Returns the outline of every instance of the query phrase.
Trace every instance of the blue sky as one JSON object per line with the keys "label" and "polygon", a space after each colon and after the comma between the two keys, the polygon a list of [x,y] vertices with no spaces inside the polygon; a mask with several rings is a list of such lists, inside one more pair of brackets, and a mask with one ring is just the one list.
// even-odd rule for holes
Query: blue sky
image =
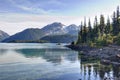
{"label": "blue sky", "polygon": [[85,15],[88,19],[90,16],[91,20],[94,16],[98,15],[103,14],[106,16],[109,15],[111,16],[113,11],[117,9],[115,8],[120,4],[120,0],[0,0],[0,29],[5,31],[9,33],[9,34],[13,34],[19,31],[21,31],[27,28],[33,27],[34,28],[40,28],[45,25],[54,22],[61,22],[66,25],[73,24],[79,25],[81,20],[83,20],[83,18]]}
{"label": "blue sky", "polygon": [[43,14],[52,15],[60,15],[69,16],[67,15],[72,16],[84,16],[89,14],[87,13],[92,14],[96,14],[98,12],[102,13],[103,11],[107,9],[107,10],[111,10],[112,7],[112,9],[115,8],[120,2],[120,0],[0,0],[0,13],[11,13],[28,14],[34,14],[45,15]]}

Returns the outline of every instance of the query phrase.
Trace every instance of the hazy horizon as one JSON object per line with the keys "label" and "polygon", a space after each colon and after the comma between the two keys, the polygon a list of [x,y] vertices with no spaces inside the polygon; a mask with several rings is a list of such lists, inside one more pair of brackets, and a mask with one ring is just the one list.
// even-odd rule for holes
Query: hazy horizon
{"label": "hazy horizon", "polygon": [[120,1],[120,0],[98,0],[73,0],[75,1],[69,0],[33,0],[0,0],[0,30],[2,30],[6,32],[11,35],[12,35],[23,30],[27,28],[41,28],[48,24],[50,24],[54,22],[60,22],[66,25],[74,24],[79,25],[80,25],[80,22],[83,21],[84,17],[86,16],[87,20],[89,18],[91,18],[91,21],[93,21],[95,15],[96,16],[97,14],[98,18],[100,14],[106,15],[105,16],[106,18],[108,14],[111,18],[111,16],[114,10],[115,11],[117,6],[119,5]]}

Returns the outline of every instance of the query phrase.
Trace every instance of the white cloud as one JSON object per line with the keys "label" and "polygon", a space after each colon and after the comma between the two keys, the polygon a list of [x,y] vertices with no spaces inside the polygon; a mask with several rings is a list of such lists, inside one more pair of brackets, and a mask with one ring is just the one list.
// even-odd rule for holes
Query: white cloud
{"label": "white cloud", "polygon": [[28,13],[39,14],[45,14],[43,15],[48,14],[53,14],[55,12],[59,11],[58,8],[60,8],[62,5],[62,7],[66,5],[65,4],[57,0],[42,1],[40,0],[36,1],[32,0],[9,0],[13,5],[21,10],[22,10]]}
{"label": "white cloud", "polygon": [[35,13],[39,14],[37,13],[42,14],[50,14],[52,12],[50,10],[46,11],[44,9],[40,8],[34,8],[32,7],[20,6],[21,5],[17,6],[23,10],[33,13]]}

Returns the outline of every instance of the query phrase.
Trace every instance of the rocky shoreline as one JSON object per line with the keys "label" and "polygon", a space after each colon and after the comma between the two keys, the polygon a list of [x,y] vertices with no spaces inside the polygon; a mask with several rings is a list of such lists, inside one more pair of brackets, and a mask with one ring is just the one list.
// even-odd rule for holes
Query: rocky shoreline
{"label": "rocky shoreline", "polygon": [[106,64],[111,64],[115,65],[120,66],[120,46],[114,45],[110,45],[105,47],[99,48],[92,47],[86,46],[72,45],[68,45],[65,47],[71,48],[73,50],[79,51],[86,56],[95,58],[100,59],[101,63]]}

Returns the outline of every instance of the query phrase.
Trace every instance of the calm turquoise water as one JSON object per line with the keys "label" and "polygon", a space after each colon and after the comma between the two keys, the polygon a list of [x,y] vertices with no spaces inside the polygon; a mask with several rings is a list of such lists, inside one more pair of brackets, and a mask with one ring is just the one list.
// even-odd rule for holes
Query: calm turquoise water
{"label": "calm turquoise water", "polygon": [[59,45],[46,43],[42,44],[32,43],[20,43],[22,44],[14,43],[1,43],[0,46],[0,80],[103,80],[103,78],[108,77],[112,79],[110,80],[115,80],[115,78],[118,78],[120,74],[120,68],[115,66],[109,66],[103,65],[97,62],[96,64],[94,61],[87,61],[82,58],[84,57],[80,57],[79,52],[74,51],[69,49],[65,47],[62,46],[65,44]]}

